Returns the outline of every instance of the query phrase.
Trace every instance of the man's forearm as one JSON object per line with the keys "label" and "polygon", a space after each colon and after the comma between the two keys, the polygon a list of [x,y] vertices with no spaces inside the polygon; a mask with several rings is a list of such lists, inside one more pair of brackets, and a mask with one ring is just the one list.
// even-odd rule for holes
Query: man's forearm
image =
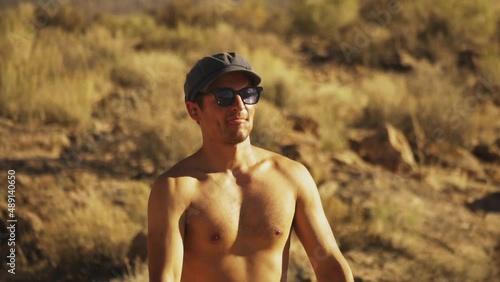
{"label": "man's forearm", "polygon": [[325,258],[323,262],[319,262],[314,270],[315,270],[316,277],[318,282],[354,282],[353,276],[350,268],[346,261],[342,257],[339,261],[333,257],[331,258]]}

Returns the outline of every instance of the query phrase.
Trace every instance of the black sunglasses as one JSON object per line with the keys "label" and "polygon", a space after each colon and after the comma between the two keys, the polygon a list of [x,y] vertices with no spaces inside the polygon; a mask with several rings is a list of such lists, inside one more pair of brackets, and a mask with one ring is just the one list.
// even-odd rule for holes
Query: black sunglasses
{"label": "black sunglasses", "polygon": [[214,94],[217,104],[224,107],[232,105],[236,99],[236,95],[240,95],[241,98],[244,104],[249,105],[254,105],[259,101],[260,95],[264,88],[255,86],[250,86],[252,87],[247,87],[239,90],[235,90],[231,88],[217,88],[208,92]]}

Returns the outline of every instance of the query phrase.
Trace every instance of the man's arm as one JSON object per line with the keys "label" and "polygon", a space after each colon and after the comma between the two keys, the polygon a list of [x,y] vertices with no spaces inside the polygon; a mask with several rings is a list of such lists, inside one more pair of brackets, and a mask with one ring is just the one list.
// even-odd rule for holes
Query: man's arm
{"label": "man's arm", "polygon": [[148,208],[148,241],[147,239],[149,277],[151,282],[175,282],[180,281],[182,272],[184,226],[185,220],[183,214],[187,206],[186,202],[182,194],[178,192],[179,188],[174,179],[165,177],[159,177],[152,186],[149,199]]}
{"label": "man's arm", "polygon": [[311,263],[315,272],[318,282],[354,281],[351,270],[347,262],[341,253],[336,242],[332,231],[324,212],[318,190],[315,183],[310,174],[303,165],[299,165],[296,169],[294,178],[298,182],[297,199],[294,221],[294,228],[309,257]]}

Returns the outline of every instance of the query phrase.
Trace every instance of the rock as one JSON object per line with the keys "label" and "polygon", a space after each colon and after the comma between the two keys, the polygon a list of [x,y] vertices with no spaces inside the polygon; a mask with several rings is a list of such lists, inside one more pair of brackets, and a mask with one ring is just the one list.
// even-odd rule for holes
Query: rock
{"label": "rock", "polygon": [[436,165],[435,164],[448,168],[455,168],[467,173],[467,175],[478,179],[485,179],[486,175],[483,167],[479,160],[469,151],[465,149],[452,144],[447,143],[443,141],[438,142],[428,143],[423,149],[423,153],[426,164]]}
{"label": "rock", "polygon": [[319,126],[317,122],[313,119],[309,117],[300,116],[296,115],[289,115],[288,114],[287,119],[291,121],[293,125],[293,130],[300,132],[307,133],[309,133],[316,137],[319,137]]}
{"label": "rock", "polygon": [[318,146],[299,142],[300,143],[286,144],[281,146],[281,150],[282,154],[289,158],[297,161],[303,164],[309,171],[317,184],[324,182],[329,176],[332,168],[332,164],[330,160],[330,156],[326,152],[322,152]]}
{"label": "rock", "polygon": [[127,258],[129,262],[132,267],[138,261],[144,262],[146,261],[148,256],[147,251],[147,234],[143,231],[139,231],[133,239],[130,246],[129,250],[127,254]]}
{"label": "rock", "polygon": [[384,127],[365,137],[359,141],[355,140],[351,140],[351,145],[363,159],[369,162],[380,165],[394,172],[405,172],[413,170],[415,166],[415,162],[411,148],[407,140],[402,132],[390,124],[388,122]]}
{"label": "rock", "polygon": [[483,161],[487,162],[496,163],[500,163],[500,139],[499,137],[494,144],[488,144],[490,145],[484,144],[476,145],[472,151],[473,155],[475,156]]}
{"label": "rock", "polygon": [[331,158],[331,154],[322,150],[321,147],[321,142],[316,134],[314,123],[311,127],[306,126],[303,130],[305,131],[293,131],[283,136],[280,148],[282,154],[287,157],[303,164],[309,171],[311,173],[317,184],[321,183],[329,177],[332,165]]}
{"label": "rock", "polygon": [[347,149],[348,150],[339,150],[334,153],[332,159],[335,163],[363,169],[367,169],[371,166],[367,162],[362,159],[357,153],[351,150]]}
{"label": "rock", "polygon": [[479,211],[479,210],[487,212],[500,212],[500,192],[496,192],[485,196],[485,197],[476,200],[466,205],[473,211]]}

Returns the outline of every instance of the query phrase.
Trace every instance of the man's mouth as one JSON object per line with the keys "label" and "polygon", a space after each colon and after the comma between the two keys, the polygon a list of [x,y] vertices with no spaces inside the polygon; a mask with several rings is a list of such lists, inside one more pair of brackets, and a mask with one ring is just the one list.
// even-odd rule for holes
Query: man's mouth
{"label": "man's mouth", "polygon": [[238,125],[243,123],[247,121],[245,118],[231,118],[227,120],[227,123],[233,125]]}

